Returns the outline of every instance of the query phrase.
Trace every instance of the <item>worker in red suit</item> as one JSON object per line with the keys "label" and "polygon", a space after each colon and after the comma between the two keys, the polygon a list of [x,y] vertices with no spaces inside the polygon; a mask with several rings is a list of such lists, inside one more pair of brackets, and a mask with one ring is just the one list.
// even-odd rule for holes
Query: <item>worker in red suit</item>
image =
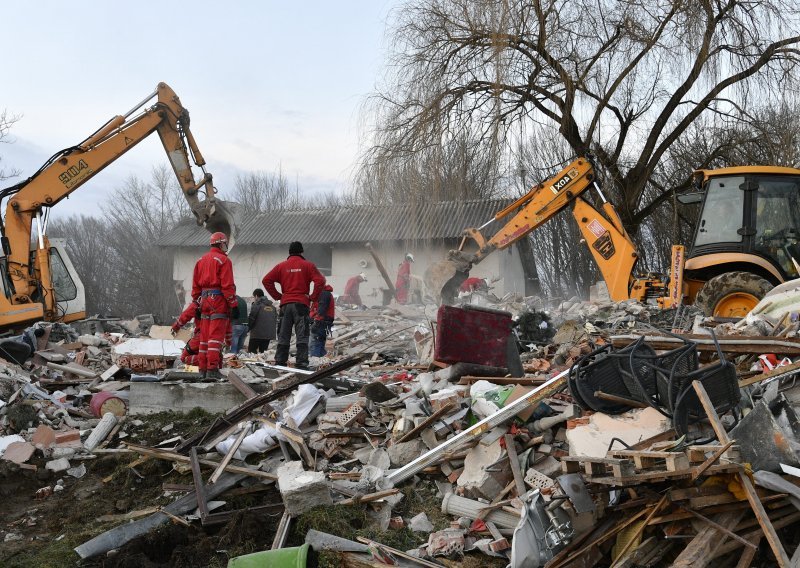
{"label": "worker in red suit", "polygon": [[[264,288],[273,299],[280,301],[277,345],[275,359],[277,365],[285,366],[288,361],[291,338],[293,328],[296,336],[296,368],[308,369],[310,325],[310,302],[316,301],[326,283],[326,279],[312,262],[305,259],[302,255],[304,251],[302,244],[296,241],[290,244],[288,258],[277,265],[265,275],[262,281]],[[276,285],[280,285],[281,291],[277,290]],[[314,285],[312,293],[311,288],[312,281]]]}
{"label": "worker in red suit", "polygon": [[395,286],[396,296],[397,303],[404,304],[408,303],[411,280],[411,265],[414,261],[414,257],[411,253],[407,253],[404,260],[400,265],[398,271]]}
{"label": "worker in red suit", "polygon": [[201,334],[198,357],[199,370],[207,379],[221,379],[222,347],[227,342],[226,334],[230,326],[230,319],[238,317],[238,303],[236,298],[232,264],[227,255],[227,238],[222,232],[215,232],[210,239],[211,249],[196,263],[193,274],[192,301],[200,306],[201,318]]}
{"label": "worker in red suit", "polygon": [[459,288],[459,292],[470,293],[477,291],[488,291],[488,284],[486,280],[482,278],[474,277],[470,277],[463,282]]}
{"label": "worker in red suit", "polygon": [[368,281],[364,272],[352,277],[347,281],[344,290],[344,294],[339,299],[340,304],[363,306],[363,303],[359,293],[360,283]]}
{"label": "worker in red suit", "polygon": [[[199,351],[201,339],[201,319],[199,316],[200,306],[194,302],[190,302],[171,327],[172,335],[176,336],[180,329],[194,319],[195,323],[192,335],[182,351],[180,359],[185,365],[199,366]],[[230,346],[232,339],[232,327],[229,319],[229,324],[226,333],[225,345]]]}

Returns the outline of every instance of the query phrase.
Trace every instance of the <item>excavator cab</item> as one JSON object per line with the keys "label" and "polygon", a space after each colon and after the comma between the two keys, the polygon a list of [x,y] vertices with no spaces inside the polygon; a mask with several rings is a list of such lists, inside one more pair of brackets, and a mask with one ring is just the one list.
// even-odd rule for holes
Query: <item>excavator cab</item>
{"label": "excavator cab", "polygon": [[700,179],[704,195],[692,244],[685,266],[689,297],[708,314],[723,317],[744,317],[772,287],[800,275],[800,169],[776,167],[748,166],[695,172]]}

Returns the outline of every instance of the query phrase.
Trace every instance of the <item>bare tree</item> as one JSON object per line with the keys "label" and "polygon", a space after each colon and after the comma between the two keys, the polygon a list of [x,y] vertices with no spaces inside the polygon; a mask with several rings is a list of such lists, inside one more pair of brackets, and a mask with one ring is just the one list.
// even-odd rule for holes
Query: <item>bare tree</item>
{"label": "bare tree", "polygon": [[477,132],[488,148],[502,153],[513,139],[522,137],[536,124],[553,124],[574,155],[594,154],[627,228],[632,232],[670,196],[668,188],[645,190],[670,149],[695,122],[704,117],[708,124],[727,125],[750,122],[745,109],[754,101],[790,86],[797,69],[798,7],[794,0],[739,1],[735,0],[409,0],[397,12],[391,70],[385,87],[372,99],[379,124],[366,163],[403,159],[451,140]]}
{"label": "bare tree", "polygon": [[[12,141],[7,139],[11,128],[21,117],[18,115],[10,114],[5,108],[0,114],[0,143],[11,143]],[[0,166],[0,181],[19,175],[19,171],[15,169],[7,169],[4,167]],[[4,159],[0,156],[0,163]]]}
{"label": "bare tree", "polygon": [[276,172],[259,171],[241,174],[236,177],[232,200],[242,205],[246,211],[259,212],[294,208],[298,206],[300,202],[299,192],[296,185],[293,191],[281,168]]}
{"label": "bare tree", "polygon": [[102,219],[81,215],[74,215],[64,219],[51,221],[48,231],[50,236],[64,238],[70,258],[84,285],[87,305],[87,313],[92,314],[111,315],[120,313],[117,307],[119,292],[117,287],[120,283],[116,276],[118,268],[122,261],[117,250],[113,248],[109,225]]}

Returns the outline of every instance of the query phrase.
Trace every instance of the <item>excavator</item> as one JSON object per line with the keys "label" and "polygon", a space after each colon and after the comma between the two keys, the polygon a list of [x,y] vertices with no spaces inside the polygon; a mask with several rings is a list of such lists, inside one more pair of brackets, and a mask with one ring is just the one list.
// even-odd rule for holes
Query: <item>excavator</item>
{"label": "excavator", "polygon": [[[680,196],[679,202],[700,204],[699,218],[688,254],[684,245],[673,245],[671,264],[668,275],[634,273],[638,257],[636,247],[623,225],[617,210],[606,198],[596,180],[595,168],[590,157],[579,157],[550,179],[535,186],[525,195],[499,212],[482,227],[465,229],[458,249],[449,252],[448,259],[428,269],[438,275],[443,303],[453,303],[471,268],[493,252],[509,247],[569,207],[600,271],[613,301],[633,299],[667,308],[693,303],[707,314],[719,317],[743,317],[776,285],[797,277],[800,268],[800,169],[769,166],[748,166],[694,171],[693,176],[694,191]],[[482,232],[491,222],[505,220],[505,224],[488,239]],[[590,189],[594,190],[599,208],[586,197]],[[471,252],[465,250],[468,241],[473,241],[478,249]]]}
{"label": "excavator", "polygon": [[[68,322],[86,318],[84,288],[66,252],[63,242],[57,239],[49,240],[46,233],[49,210],[82,186],[103,169],[153,133],[157,132],[185,197],[198,224],[212,232],[223,231],[232,242],[237,227],[231,207],[217,198],[211,175],[205,169],[205,161],[189,128],[189,113],[172,89],[166,83],[159,83],[154,91],[124,115],[115,116],[79,144],[57,152],[31,176],[23,181],[0,191],[0,202],[7,200],[4,219],[0,223],[0,245],[3,255],[0,259],[0,330],[18,329],[38,320]],[[202,171],[202,177],[197,182],[190,161]],[[37,231],[33,235],[34,220]]]}

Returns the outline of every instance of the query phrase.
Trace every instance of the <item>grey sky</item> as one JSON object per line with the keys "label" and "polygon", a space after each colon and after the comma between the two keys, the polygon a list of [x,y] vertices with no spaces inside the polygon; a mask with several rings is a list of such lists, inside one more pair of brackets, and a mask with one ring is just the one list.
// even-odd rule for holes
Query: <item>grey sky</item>
{"label": "grey sky", "polygon": [[[15,144],[0,146],[4,166],[22,169],[22,177],[2,182],[3,187],[32,174],[52,153],[81,141],[111,117],[127,111],[163,81],[171,86],[191,113],[192,130],[221,191],[231,188],[236,174],[247,170],[281,170],[305,192],[342,191],[347,187],[358,152],[359,108],[378,80],[385,58],[386,16],[398,0],[303,1],[160,2],[145,0],[134,3],[91,1],[6,2],[2,10],[5,52],[0,90],[0,108],[23,116],[10,132]],[[53,214],[96,213],[105,195],[132,173],[148,179],[151,165],[167,161],[157,138],[154,134],[53,209]]]}

